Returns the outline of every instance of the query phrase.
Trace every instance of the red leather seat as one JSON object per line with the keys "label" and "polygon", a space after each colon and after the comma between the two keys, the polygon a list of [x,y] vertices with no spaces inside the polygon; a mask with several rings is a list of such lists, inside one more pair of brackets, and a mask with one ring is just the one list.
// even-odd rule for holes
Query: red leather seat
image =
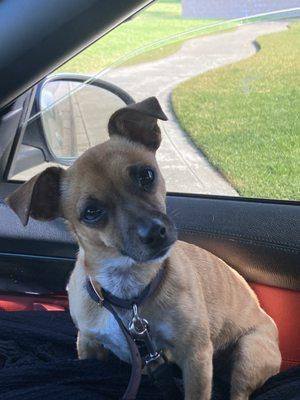
{"label": "red leather seat", "polygon": [[300,292],[263,285],[262,284],[252,283],[251,286],[256,293],[262,307],[274,320],[279,330],[280,347],[282,356],[282,365],[281,370],[300,364]]}

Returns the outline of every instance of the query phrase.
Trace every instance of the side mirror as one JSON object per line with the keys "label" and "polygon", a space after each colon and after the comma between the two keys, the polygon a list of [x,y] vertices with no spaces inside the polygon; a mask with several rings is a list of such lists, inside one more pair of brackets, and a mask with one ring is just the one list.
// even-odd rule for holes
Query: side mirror
{"label": "side mirror", "polygon": [[105,141],[108,137],[107,127],[109,118],[116,110],[127,105],[135,102],[131,96],[120,88],[110,83],[84,75],[70,74],[57,74],[47,78],[38,85],[36,93],[32,119],[29,123],[23,139],[23,144],[40,148],[46,156],[47,161],[53,162],[65,165],[69,165],[83,152],[88,148],[98,143]]}

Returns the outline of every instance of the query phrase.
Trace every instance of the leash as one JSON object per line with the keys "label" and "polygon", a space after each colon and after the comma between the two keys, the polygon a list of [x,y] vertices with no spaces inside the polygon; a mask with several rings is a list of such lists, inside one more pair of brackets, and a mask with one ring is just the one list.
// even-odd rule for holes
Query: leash
{"label": "leash", "polygon": [[[87,279],[86,286],[88,293],[92,299],[100,305],[104,307],[113,315],[121,330],[127,342],[130,353],[132,365],[130,379],[126,390],[121,400],[135,400],[140,385],[143,367],[146,366],[148,374],[151,377],[158,388],[168,393],[168,398],[172,397],[172,400],[181,399],[181,392],[175,384],[173,377],[172,366],[168,363],[166,358],[162,351],[157,351],[153,343],[150,333],[148,321],[139,316],[138,309],[159,287],[163,279],[165,273],[165,269],[163,266],[152,281],[143,290],[139,296],[129,299],[122,299],[113,295],[102,288],[90,277]],[[115,309],[115,307],[121,308],[133,311],[133,316],[127,329],[125,325]],[[142,351],[146,354],[144,356],[140,355]],[[142,343],[143,345],[137,346]]]}

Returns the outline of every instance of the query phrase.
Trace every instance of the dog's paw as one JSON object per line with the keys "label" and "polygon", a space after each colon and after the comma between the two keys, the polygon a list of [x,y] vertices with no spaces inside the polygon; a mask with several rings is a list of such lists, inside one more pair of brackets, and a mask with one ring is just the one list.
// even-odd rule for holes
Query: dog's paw
{"label": "dog's paw", "polygon": [[82,360],[85,359],[93,359],[104,360],[106,359],[108,355],[108,351],[98,342],[85,336],[79,332],[78,334],[77,341],[77,348],[78,358]]}

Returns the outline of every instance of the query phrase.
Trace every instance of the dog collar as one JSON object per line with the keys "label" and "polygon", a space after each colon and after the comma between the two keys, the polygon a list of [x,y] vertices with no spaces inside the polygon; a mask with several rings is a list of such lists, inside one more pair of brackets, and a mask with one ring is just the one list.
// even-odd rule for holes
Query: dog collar
{"label": "dog collar", "polygon": [[89,294],[92,299],[99,304],[103,304],[105,301],[116,307],[126,309],[132,309],[135,304],[138,307],[144,303],[147,298],[151,297],[153,293],[157,290],[161,283],[163,279],[165,272],[165,268],[163,265],[158,272],[153,280],[143,289],[139,296],[134,297],[130,299],[125,299],[115,296],[109,292],[102,288],[100,288],[96,281],[89,277],[87,280],[86,287]]}

